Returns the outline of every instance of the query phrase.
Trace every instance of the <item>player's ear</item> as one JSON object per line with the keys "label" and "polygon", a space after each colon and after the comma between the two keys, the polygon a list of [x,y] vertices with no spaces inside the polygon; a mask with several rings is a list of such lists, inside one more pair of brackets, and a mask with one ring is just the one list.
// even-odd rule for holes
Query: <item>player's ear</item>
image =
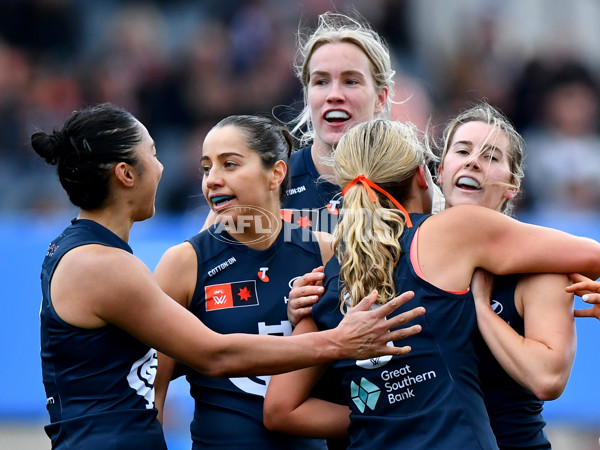
{"label": "player's ear", "polygon": [[424,190],[428,190],[429,186],[427,180],[427,176],[424,170],[429,170],[424,167],[425,166],[420,166],[415,174],[417,184],[420,188]]}
{"label": "player's ear", "polygon": [[505,199],[513,199],[518,193],[519,189],[515,187],[513,188],[507,188],[503,195]]}
{"label": "player's ear", "polygon": [[436,180],[436,184],[440,185],[440,187],[442,183],[443,171],[443,163],[438,169],[437,179]]}
{"label": "player's ear", "polygon": [[278,160],[271,169],[269,184],[269,188],[272,190],[278,189],[281,184],[282,184],[287,172],[287,166],[283,160]]}
{"label": "player's ear", "polygon": [[389,91],[387,86],[384,86],[379,93],[376,100],[375,109],[374,111],[376,115],[377,114],[381,113],[385,107],[388,99],[388,95]]}
{"label": "player's ear", "polygon": [[135,176],[136,176],[134,168],[129,164],[125,162],[120,162],[115,165],[114,169],[114,173],[117,180],[123,184],[123,185],[128,187],[132,187],[135,181]]}

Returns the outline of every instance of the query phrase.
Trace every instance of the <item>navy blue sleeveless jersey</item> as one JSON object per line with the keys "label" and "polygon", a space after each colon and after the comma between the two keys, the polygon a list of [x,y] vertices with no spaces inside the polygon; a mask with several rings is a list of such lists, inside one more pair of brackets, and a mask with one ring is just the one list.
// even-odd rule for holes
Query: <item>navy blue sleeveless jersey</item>
{"label": "navy blue sleeveless jersey", "polygon": [[[492,427],[497,439],[498,444],[501,449],[510,449],[525,448],[533,450],[550,449],[550,444],[544,430],[546,424],[542,416],[543,402],[536,397],[533,393],[520,385],[507,374],[496,360],[482,339],[478,348],[480,360],[480,378],[486,406]],[[524,336],[524,323],[515,306],[515,290],[521,275],[495,277],[494,287],[491,299],[493,310],[520,335]]]}
{"label": "navy blue sleeveless jersey", "polygon": [[[413,450],[454,449],[497,449],[496,442],[489,423],[478,378],[478,361],[475,350],[476,322],[473,298],[470,292],[458,294],[444,291],[430,284],[417,275],[408,253],[416,230],[429,215],[411,214],[414,227],[406,229],[401,237],[402,255],[394,274],[395,284],[398,293],[413,289],[415,297],[405,305],[398,308],[394,314],[422,305],[426,308],[426,314],[413,322],[422,325],[422,332],[396,343],[401,346],[410,345],[413,350],[406,356],[383,357],[360,361],[350,360],[334,361],[333,368],[340,372],[351,411],[349,432],[351,449],[409,449]],[[319,329],[329,329],[336,326],[342,318],[339,308],[339,263],[335,257],[326,265],[325,294],[313,308],[312,315]]]}
{"label": "navy blue sleeveless jersey", "polygon": [[287,198],[283,205],[282,217],[285,221],[301,228],[309,228],[313,230],[332,233],[337,221],[342,202],[341,190],[339,186],[321,179],[312,159],[310,145],[292,153],[290,158],[291,188],[286,191]]}
{"label": "navy blue sleeveless jersey", "polygon": [[157,365],[156,351],[137,340],[119,328],[109,325],[95,329],[84,329],[68,324],[59,317],[53,307],[50,291],[50,283],[57,264],[67,252],[82,245],[97,244],[113,247],[132,253],[130,246],[108,229],[91,220],[75,220],[50,244],[42,266],[41,283],[43,296],[40,314],[41,324],[41,350],[42,372],[51,423],[44,428],[51,439],[53,448],[60,449],[166,449],[166,444],[154,404],[154,381]]}
{"label": "navy blue sleeveless jersey", "polygon": [[[190,309],[207,326],[220,334],[241,333],[287,336],[291,334],[292,328],[287,318],[287,301],[293,280],[322,264],[319,246],[312,232],[292,227],[285,226],[272,246],[264,251],[252,249],[235,241],[228,233],[216,225],[188,239],[198,256],[197,282]],[[223,378],[213,378],[188,369],[187,377],[195,404],[194,417],[190,428],[195,448],[246,449],[300,449],[325,448],[323,440],[312,440],[268,431],[263,424],[263,402],[270,376]]]}
{"label": "navy blue sleeveless jersey", "polygon": [[[339,186],[321,179],[312,159],[311,147],[307,146],[292,154],[290,160],[291,182],[291,188],[286,191],[287,199],[283,206],[282,218],[292,226],[306,230],[310,229],[332,233],[337,222],[342,204],[341,190]],[[340,387],[340,380],[328,369],[312,392],[312,396],[345,405],[345,397]],[[329,439],[328,444],[328,449],[342,449],[347,447],[347,439]]]}

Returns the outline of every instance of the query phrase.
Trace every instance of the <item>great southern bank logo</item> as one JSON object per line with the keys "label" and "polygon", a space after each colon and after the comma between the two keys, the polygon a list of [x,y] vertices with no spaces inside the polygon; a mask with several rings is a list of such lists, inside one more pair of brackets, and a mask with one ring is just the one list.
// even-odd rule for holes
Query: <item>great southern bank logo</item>
{"label": "great southern bank logo", "polygon": [[357,385],[353,380],[351,383],[351,397],[360,412],[363,413],[368,406],[372,410],[374,410],[380,395],[380,388],[365,378],[363,376]]}

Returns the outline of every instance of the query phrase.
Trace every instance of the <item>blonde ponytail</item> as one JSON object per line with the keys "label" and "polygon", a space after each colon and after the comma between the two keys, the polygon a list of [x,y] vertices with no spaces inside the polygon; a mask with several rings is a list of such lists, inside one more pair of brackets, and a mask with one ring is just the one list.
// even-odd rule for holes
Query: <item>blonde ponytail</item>
{"label": "blonde ponytail", "polygon": [[[342,137],[333,155],[333,167],[339,184],[344,190],[344,200],[340,219],[334,233],[334,250],[340,263],[341,299],[349,299],[339,306],[343,314],[347,306],[353,306],[376,288],[379,293],[377,303],[384,304],[396,295],[394,272],[402,253],[399,240],[405,228],[408,217],[394,205],[394,200],[401,203],[408,199],[413,177],[418,169],[431,154],[427,154],[425,148],[419,140],[416,128],[411,125],[384,119],[375,119],[355,126]],[[368,183],[376,184],[377,190],[386,190],[386,195],[369,193]],[[357,177],[367,180],[357,183]]]}

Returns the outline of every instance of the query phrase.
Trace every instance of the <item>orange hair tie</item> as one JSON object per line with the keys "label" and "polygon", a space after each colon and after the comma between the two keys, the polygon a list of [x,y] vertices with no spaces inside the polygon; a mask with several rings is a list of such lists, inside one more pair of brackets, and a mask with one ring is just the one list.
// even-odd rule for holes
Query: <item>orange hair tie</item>
{"label": "orange hair tie", "polygon": [[404,216],[406,224],[409,228],[413,226],[412,222],[408,213],[404,207],[390,194],[385,190],[376,184],[371,181],[362,174],[359,175],[346,185],[342,191],[342,196],[344,196],[351,187],[359,183],[363,185],[367,191],[369,197],[371,201],[375,202],[376,198],[375,194],[372,189],[374,189],[378,191],[388,197],[396,207]]}

